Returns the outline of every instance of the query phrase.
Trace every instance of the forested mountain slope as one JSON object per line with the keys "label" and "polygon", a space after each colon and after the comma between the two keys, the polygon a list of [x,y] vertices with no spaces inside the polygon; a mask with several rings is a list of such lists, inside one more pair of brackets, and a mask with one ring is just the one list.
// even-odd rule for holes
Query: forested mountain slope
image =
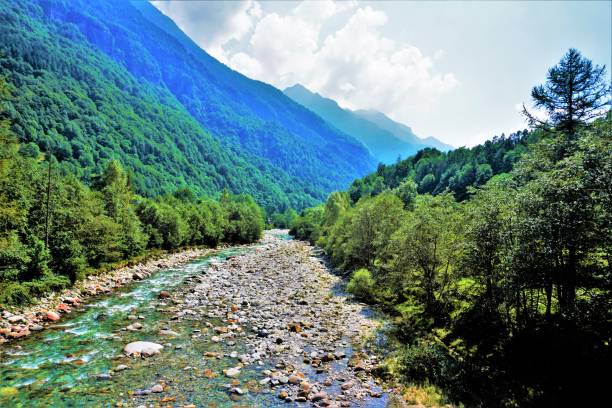
{"label": "forested mountain slope", "polygon": [[446,192],[452,192],[457,200],[463,200],[467,197],[469,188],[482,186],[492,177],[497,174],[509,172],[522,154],[528,150],[528,146],[538,141],[542,136],[540,131],[532,131],[522,130],[507,136],[503,134],[471,148],[462,147],[448,152],[442,152],[433,148],[427,148],[420,151],[415,155],[391,165],[379,165],[377,171],[353,182],[349,190],[349,194],[356,203],[361,196],[375,195],[388,188],[396,188],[407,179],[413,180],[419,194],[438,194]]}
{"label": "forested mountain slope", "polygon": [[52,153],[87,181],[111,158],[119,159],[131,172],[136,191],[147,196],[169,192],[187,184],[198,193],[214,194],[225,188],[237,193],[250,193],[269,210],[310,205],[325,197],[330,190],[344,186],[352,179],[373,169],[374,161],[358,142],[327,125],[324,121],[270,86],[247,78],[221,64],[196,46],[168,19],[146,2],[132,3],[121,1],[26,1],[21,2],[1,1],[0,6],[0,72],[12,86],[12,98],[8,100],[5,113],[22,143]]}
{"label": "forested mountain slope", "polygon": [[[531,97],[544,114],[535,119],[526,107],[523,111],[533,130],[499,137],[469,149],[461,148],[445,153],[430,148],[392,166],[380,165],[376,172],[354,182],[348,191],[332,193],[326,203],[303,211],[292,223],[291,233],[320,245],[337,269],[351,275],[346,290],[362,300],[379,306],[393,317],[393,327],[388,331],[394,350],[382,365],[385,372],[407,386],[426,385],[429,400],[438,401],[438,406],[495,407],[548,407],[599,406],[607,397],[606,379],[600,375],[610,364],[612,277],[612,117],[609,81],[605,67],[594,64],[575,49],[569,49],[556,66],[549,68],[545,84],[533,87]],[[414,392],[406,391],[406,399],[411,401]]]}
{"label": "forested mountain slope", "polygon": [[333,100],[312,92],[301,85],[297,84],[284,90],[284,93],[297,102],[316,113],[328,122],[342,131],[352,136],[364,144],[378,161],[387,164],[395,162],[399,156],[407,157],[426,147],[436,147],[442,150],[448,150],[453,148],[433,138],[421,139],[414,134],[410,128],[392,120],[382,113],[375,111],[353,111],[342,108]]}

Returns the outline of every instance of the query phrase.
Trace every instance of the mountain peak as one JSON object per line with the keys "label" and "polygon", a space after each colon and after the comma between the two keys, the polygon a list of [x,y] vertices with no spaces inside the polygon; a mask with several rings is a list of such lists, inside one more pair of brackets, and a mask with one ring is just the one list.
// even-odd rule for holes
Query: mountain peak
{"label": "mountain peak", "polygon": [[394,163],[398,156],[407,157],[426,147],[434,147],[442,151],[453,150],[452,146],[443,143],[432,137],[423,139],[414,134],[411,128],[390,118],[382,112],[372,109],[349,110],[340,107],[337,102],[311,91],[299,83],[285,89],[284,93],[297,102],[316,113],[332,125],[363,143],[370,151],[375,158],[384,163]]}

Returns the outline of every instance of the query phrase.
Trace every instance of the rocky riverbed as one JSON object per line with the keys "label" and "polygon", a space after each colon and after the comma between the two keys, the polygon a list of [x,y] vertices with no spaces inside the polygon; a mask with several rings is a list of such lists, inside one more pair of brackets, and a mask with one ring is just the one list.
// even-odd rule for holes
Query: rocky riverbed
{"label": "rocky riverbed", "polygon": [[326,265],[313,246],[289,239],[285,231],[268,231],[260,242],[254,245],[224,249],[188,264],[160,270],[136,281],[132,281],[111,294],[98,296],[82,304],[58,323],[45,323],[49,329],[19,341],[7,343],[0,352],[0,406],[74,406],[183,407],[286,406],[352,406],[385,407],[390,394],[378,384],[372,372],[378,365],[377,355],[370,349],[378,323],[366,306],[352,301],[341,292],[342,282]]}
{"label": "rocky riverbed", "polygon": [[[313,247],[303,242],[282,240],[269,233],[265,239],[266,245],[253,252],[211,266],[204,276],[196,278],[172,294],[164,304],[174,312],[172,319],[196,319],[202,316],[223,320],[223,325],[209,327],[201,336],[209,336],[212,342],[225,344],[229,347],[237,343],[244,344],[246,352],[230,354],[236,359],[236,365],[223,371],[231,386],[230,392],[243,395],[248,389],[241,389],[240,374],[245,367],[256,365],[270,367],[262,371],[256,389],[274,393],[280,399],[289,402],[308,402],[316,406],[350,406],[370,400],[370,405],[385,405],[371,400],[383,397],[383,391],[370,374],[378,363],[377,357],[364,348],[365,339],[372,337],[377,326],[371,312],[363,305],[351,301],[340,293],[341,281],[324,263]],[[210,358],[218,357],[212,352],[205,355]]]}

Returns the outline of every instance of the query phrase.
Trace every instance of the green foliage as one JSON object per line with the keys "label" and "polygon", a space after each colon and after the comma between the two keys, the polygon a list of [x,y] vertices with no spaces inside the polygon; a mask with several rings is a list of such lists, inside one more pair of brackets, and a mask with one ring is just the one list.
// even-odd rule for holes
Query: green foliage
{"label": "green foliage", "polygon": [[264,216],[262,211],[250,196],[244,195],[231,196],[225,192],[221,199],[221,205],[227,213],[228,220],[225,235],[230,242],[247,243],[258,240],[261,236],[265,225]]}
{"label": "green foliage", "polygon": [[405,348],[401,353],[401,373],[410,381],[423,384],[430,381],[441,386],[446,389],[459,382],[458,373],[459,368],[457,364],[454,360],[442,346],[432,341],[422,340]]}
{"label": "green foliage", "polygon": [[405,209],[413,209],[415,200],[417,195],[417,184],[412,179],[408,178],[400,183],[400,185],[392,191],[403,201]]}
{"label": "green foliage", "polygon": [[344,269],[349,270],[362,267],[371,268],[375,265],[375,260],[385,260],[390,238],[399,226],[403,216],[403,210],[404,204],[398,197],[391,193],[387,193],[361,199],[354,208],[349,211],[332,227],[325,247],[332,255],[332,261]]}
{"label": "green foliage", "polygon": [[542,131],[529,132],[525,130],[507,136],[502,135],[475,147],[469,149],[463,147],[444,153],[432,148],[427,148],[420,151],[415,155],[392,165],[379,165],[377,171],[361,179],[355,180],[348,191],[352,201],[356,203],[362,197],[377,195],[387,189],[394,189],[399,194],[406,194],[402,199],[409,199],[414,193],[410,180],[415,183],[419,194],[439,194],[450,191],[459,202],[469,198],[471,188],[483,186],[492,176],[510,171],[515,163],[526,150],[528,145],[532,144],[542,138]]}
{"label": "green foliage", "polygon": [[373,301],[375,298],[375,282],[370,272],[367,269],[363,268],[355,271],[352,275],[350,280],[347,285],[347,291],[352,294],[357,298],[367,302]]}
{"label": "green foliage", "polygon": [[314,244],[321,236],[321,230],[324,220],[324,216],[325,210],[322,204],[315,207],[309,208],[303,211],[299,217],[295,219],[291,226],[290,233],[294,236],[300,239],[307,240]]}
{"label": "green foliage", "polygon": [[[482,146],[463,150],[467,163],[452,168],[456,156],[428,151],[393,166],[379,167],[376,173],[354,183],[348,192],[331,194],[326,205],[304,211],[293,223],[292,234],[321,245],[334,264],[348,273],[353,272],[346,289],[359,299],[378,304],[393,316],[395,340],[401,343],[393,358],[406,383],[432,384],[443,389],[448,397],[471,406],[553,406],[579,402],[573,393],[577,386],[606,389],[597,373],[606,366],[610,337],[609,301],[612,284],[612,187],[612,113],[591,123],[582,123],[577,134],[570,138],[565,132],[539,130],[512,140],[498,140],[488,147],[495,161],[472,162],[472,158],[487,150]],[[427,183],[449,170],[447,193]],[[498,166],[512,164],[518,157],[518,163],[500,172]],[[465,193],[459,196],[453,187],[460,184]]]}
{"label": "green foliage", "polygon": [[437,196],[424,195],[418,197],[414,210],[405,217],[402,224],[391,237],[390,252],[392,254],[386,266],[388,273],[393,276],[392,281],[399,286],[401,296],[418,299],[428,314],[440,318],[447,316],[450,312],[449,302],[455,289],[457,273],[455,269],[462,252],[462,215],[454,199],[448,193]]}
{"label": "green foliage", "polygon": [[298,217],[298,213],[292,208],[288,208],[288,209],[281,213],[276,213],[272,214],[270,219],[271,225],[278,228],[287,229],[291,228],[293,221]]}
{"label": "green foliage", "polygon": [[[89,270],[141,255],[147,250],[159,248],[172,250],[189,245],[203,245],[214,246],[221,242],[236,243],[250,243],[260,238],[263,227],[263,211],[250,196],[225,196],[223,203],[207,198],[199,198],[185,189],[180,189],[174,194],[152,199],[141,198],[134,195],[130,176],[118,161],[110,160],[99,176],[94,177],[93,189],[87,187],[74,176],[68,167],[57,162],[51,157],[42,162],[34,150],[20,147],[5,121],[0,122],[0,304],[16,304],[29,302],[52,291],[66,287],[85,276]],[[0,81],[0,90],[6,89]]]}

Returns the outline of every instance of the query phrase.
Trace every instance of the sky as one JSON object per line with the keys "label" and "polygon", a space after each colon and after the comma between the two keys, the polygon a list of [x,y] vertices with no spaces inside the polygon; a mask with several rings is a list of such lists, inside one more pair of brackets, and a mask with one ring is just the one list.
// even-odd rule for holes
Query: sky
{"label": "sky", "polygon": [[527,127],[519,109],[524,102],[529,107],[531,87],[545,82],[547,70],[558,62],[569,48],[577,48],[597,65],[606,65],[609,79],[612,62],[612,1],[471,1],[348,1],[336,2],[329,0],[287,2],[283,1],[193,1],[152,1],[154,5],[171,19],[203,49],[225,64],[249,77],[269,83],[281,89],[299,83],[349,109],[376,109],[409,126],[421,137],[433,136],[454,146],[472,146],[503,133],[507,134]]}

